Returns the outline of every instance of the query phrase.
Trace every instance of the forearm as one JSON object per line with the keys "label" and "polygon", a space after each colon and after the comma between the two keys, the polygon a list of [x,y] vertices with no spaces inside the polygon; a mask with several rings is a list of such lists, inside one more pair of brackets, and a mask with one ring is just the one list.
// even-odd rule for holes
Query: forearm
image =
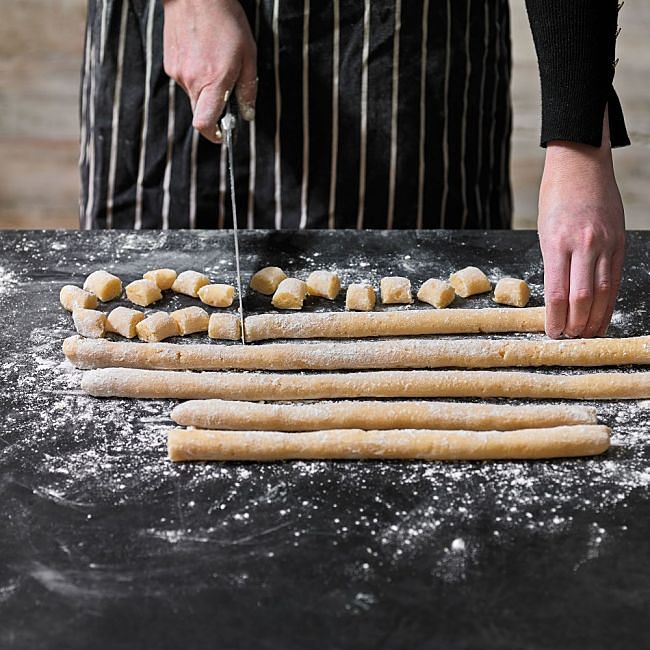
{"label": "forearm", "polygon": [[620,104],[612,85],[614,75],[618,12],[617,0],[525,0],[538,58],[542,93],[542,126],[541,143],[545,146],[553,140],[571,141],[599,147],[602,140],[603,115],[608,105],[612,147],[629,144]]}

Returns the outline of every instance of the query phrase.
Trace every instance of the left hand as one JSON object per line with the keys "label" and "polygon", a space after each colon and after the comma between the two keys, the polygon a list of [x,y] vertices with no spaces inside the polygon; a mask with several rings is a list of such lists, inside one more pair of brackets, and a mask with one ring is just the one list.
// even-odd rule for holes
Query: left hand
{"label": "left hand", "polygon": [[614,174],[606,119],[602,146],[598,148],[580,144],[556,141],[548,144],[539,200],[538,230],[544,263],[544,285],[546,309],[546,332],[551,338],[568,337],[591,337],[604,335],[611,319],[620,285],[624,258],[625,231],[624,210]]}

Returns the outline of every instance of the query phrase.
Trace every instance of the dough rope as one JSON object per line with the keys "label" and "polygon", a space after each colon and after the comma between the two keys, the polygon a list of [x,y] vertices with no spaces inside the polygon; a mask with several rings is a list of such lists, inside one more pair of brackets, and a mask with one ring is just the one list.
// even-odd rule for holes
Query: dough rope
{"label": "dough rope", "polygon": [[[130,342],[114,342],[103,339],[85,339],[73,335],[64,341],[63,350],[70,363],[80,368],[121,367],[178,370],[256,369],[263,370],[336,370],[464,367],[473,368],[563,366],[607,366],[633,364],[650,364],[650,336],[616,339],[545,340],[540,341],[463,339],[447,340],[399,340],[368,342],[288,343],[255,345],[175,344],[165,343],[137,344]],[[145,321],[138,324],[138,332]]]}
{"label": "dough rope", "polygon": [[544,332],[544,307],[523,309],[499,308],[469,309],[456,309],[444,311],[425,310],[370,312],[325,312],[282,314],[265,314],[249,316],[245,320],[246,339],[251,342],[263,340],[287,338],[305,339],[310,338],[358,338],[447,334],[523,332]]}
{"label": "dough rope", "polygon": [[488,371],[428,371],[424,370],[359,372],[355,373],[298,374],[208,372],[201,373],[121,368],[107,368],[84,373],[81,384],[82,389],[93,396],[163,399],[206,399],[217,398],[229,400],[270,401],[353,398],[470,398],[581,399],[599,400],[620,399],[650,399],[650,372],[622,373],[611,372],[574,375],[560,375],[524,372]]}
{"label": "dough rope", "polygon": [[272,430],[288,432],[334,429],[429,429],[506,430],[596,423],[596,411],[593,407],[556,405],[517,406],[467,403],[429,402],[388,402],[366,401],[323,402],[300,404],[263,404],[251,402],[216,400],[195,400],[183,403],[173,409],[171,419],[179,425],[209,429],[246,430]]}
{"label": "dough rope", "polygon": [[610,428],[598,425],[577,425],[539,429],[523,429],[511,431],[451,431],[406,429],[381,431],[352,429],[294,433],[247,431],[220,431],[189,429],[173,429],[168,432],[168,455],[172,461],[202,460],[255,461],[337,459],[473,460],[538,459],[597,455],[609,449]]}

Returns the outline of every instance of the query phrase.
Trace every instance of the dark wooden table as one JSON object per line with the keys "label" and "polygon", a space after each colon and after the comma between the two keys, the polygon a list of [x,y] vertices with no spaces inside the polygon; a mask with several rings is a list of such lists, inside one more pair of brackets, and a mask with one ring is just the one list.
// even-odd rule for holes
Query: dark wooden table
{"label": "dark wooden table", "polygon": [[[62,284],[80,283],[90,271],[105,267],[129,282],[153,267],[207,270],[215,280],[233,282],[232,239],[227,233],[3,232],[0,241],[0,647],[25,649],[262,648],[294,649],[383,648],[647,648],[650,610],[650,401],[597,403],[600,419],[615,428],[614,446],[605,456],[592,459],[508,463],[331,462],[255,464],[172,464],[165,458],[165,430],[172,401],[97,400],[79,392],[80,373],[64,363],[60,343],[71,332],[71,318],[57,303]],[[262,232],[242,234],[243,270],[246,277],[263,265],[276,264],[301,277],[314,268],[338,268],[345,283],[393,274],[410,276],[414,284],[471,263],[493,276],[522,275],[533,285],[533,304],[541,304],[542,265],[534,232],[458,232]],[[626,278],[611,333],[622,337],[650,331],[650,233],[629,233]],[[246,294],[246,308],[252,312],[269,309],[267,298]],[[169,296],[163,309],[193,303],[190,299]],[[456,303],[487,306],[489,296]],[[333,308],[327,302],[313,302],[306,309]]]}

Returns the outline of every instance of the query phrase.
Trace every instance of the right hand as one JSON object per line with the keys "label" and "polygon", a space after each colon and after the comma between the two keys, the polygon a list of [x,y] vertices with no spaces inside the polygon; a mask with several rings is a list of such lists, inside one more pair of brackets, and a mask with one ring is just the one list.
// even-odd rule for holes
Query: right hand
{"label": "right hand", "polygon": [[190,98],[193,112],[193,127],[209,140],[219,144],[222,140],[218,122],[224,110],[227,97],[235,91],[242,118],[249,121],[254,119],[257,84],[256,45],[246,16],[238,0],[164,0],[164,30],[163,43],[165,72],[183,88]]}

